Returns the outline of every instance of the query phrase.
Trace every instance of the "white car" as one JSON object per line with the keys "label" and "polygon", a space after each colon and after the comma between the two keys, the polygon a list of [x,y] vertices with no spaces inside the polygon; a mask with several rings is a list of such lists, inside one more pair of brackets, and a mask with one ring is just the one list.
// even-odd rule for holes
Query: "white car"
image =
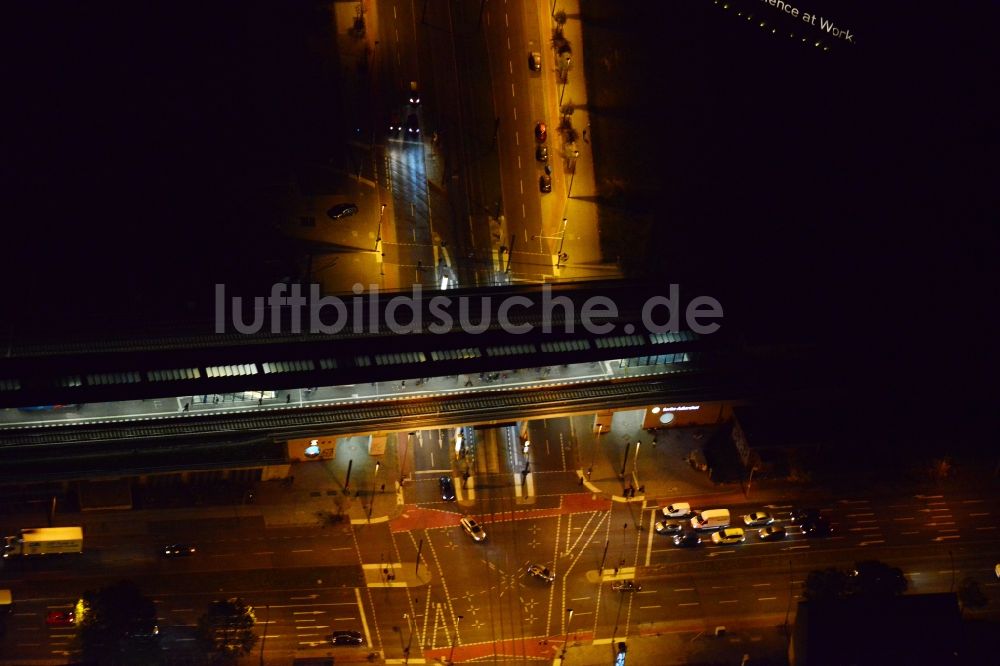
{"label": "white car", "polygon": [[480,542],[486,540],[486,533],[480,524],[470,517],[462,517],[460,523],[465,532],[475,541]]}
{"label": "white car", "polygon": [[744,524],[749,527],[760,527],[768,525],[774,522],[774,518],[765,512],[758,511],[743,516]]}
{"label": "white car", "polygon": [[670,504],[666,507],[662,508],[662,513],[665,518],[684,518],[692,514],[690,503],[680,502]]}

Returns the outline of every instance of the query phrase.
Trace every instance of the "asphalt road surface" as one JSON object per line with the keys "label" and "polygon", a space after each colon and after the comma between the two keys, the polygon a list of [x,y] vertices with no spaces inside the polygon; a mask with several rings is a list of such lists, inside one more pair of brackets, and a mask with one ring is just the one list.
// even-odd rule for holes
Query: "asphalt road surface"
{"label": "asphalt road surface", "polygon": [[[273,658],[382,650],[389,659],[420,656],[442,658],[454,647],[460,660],[496,654],[530,657],[569,635],[571,640],[613,639],[655,631],[696,631],[728,623],[779,626],[794,609],[808,571],[833,566],[846,568],[863,559],[878,559],[903,569],[913,592],[950,591],[968,576],[980,583],[992,603],[986,612],[995,615],[1000,593],[992,568],[1000,556],[997,498],[968,495],[904,496],[888,499],[847,498],[821,509],[833,524],[832,536],[808,539],[787,519],[792,502],[763,506],[748,503],[728,505],[734,520],[753,510],[767,510],[789,529],[786,540],[765,544],[748,528],[746,543],[678,549],[650,529],[660,504],[685,498],[662,498],[655,502],[615,502],[580,490],[552,447],[565,434],[566,420],[552,420],[532,427],[533,493],[528,495],[518,473],[525,460],[518,434],[508,427],[467,431],[475,492],[448,503],[441,498],[436,484],[442,468],[457,474],[453,429],[418,431],[410,444],[413,481],[406,484],[405,510],[397,520],[369,524],[268,528],[257,518],[234,514],[228,519],[164,518],[131,519],[129,513],[89,531],[83,557],[42,562],[4,562],[0,582],[15,590],[16,607],[0,647],[3,655],[39,659],[59,658],[74,650],[75,629],[45,627],[45,612],[68,608],[83,591],[121,578],[135,579],[156,602],[164,647],[179,653],[193,649],[196,620],[212,599],[241,596],[255,607],[266,654]],[[325,643],[331,630],[360,630],[367,638],[364,648],[334,648]],[[189,558],[162,559],[156,549],[175,540],[195,544],[199,551]],[[462,514],[480,521],[488,537],[476,543],[459,525]],[[529,564],[546,566],[555,576],[551,583],[528,575]],[[642,590],[614,591],[615,583],[632,579]],[[568,450],[571,466],[577,452]]]}

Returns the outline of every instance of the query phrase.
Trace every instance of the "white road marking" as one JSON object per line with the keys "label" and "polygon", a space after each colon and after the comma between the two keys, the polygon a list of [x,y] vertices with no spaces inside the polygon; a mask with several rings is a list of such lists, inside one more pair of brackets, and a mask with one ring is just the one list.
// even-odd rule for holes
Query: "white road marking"
{"label": "white road marking", "polygon": [[372,644],[371,637],[363,605],[359,588],[355,588],[356,599],[359,610],[366,640],[366,645],[371,646]]}

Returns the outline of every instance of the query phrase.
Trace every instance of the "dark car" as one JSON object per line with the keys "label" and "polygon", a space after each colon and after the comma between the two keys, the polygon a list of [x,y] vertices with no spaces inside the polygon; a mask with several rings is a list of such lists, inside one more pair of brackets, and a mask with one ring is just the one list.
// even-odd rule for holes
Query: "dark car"
{"label": "dark car", "polygon": [[542,57],[540,52],[530,52],[528,59],[529,69],[532,71],[537,72],[541,71],[542,67]]}
{"label": "dark car", "polygon": [[171,558],[176,557],[190,556],[196,552],[196,548],[194,546],[187,544],[173,544],[162,547],[161,554],[165,557]]}
{"label": "dark car", "polygon": [[420,129],[418,116],[414,113],[408,115],[406,126],[408,135],[412,137],[418,137],[420,133]]}
{"label": "dark car", "polygon": [[540,143],[544,143],[547,138],[547,128],[545,123],[541,121],[538,121],[535,126],[534,132],[536,140]]}
{"label": "dark car", "polygon": [[359,210],[356,204],[350,203],[342,203],[344,204],[339,204],[332,207],[326,212],[331,219],[343,219],[357,214]]}
{"label": "dark car", "polygon": [[533,577],[543,580],[550,583],[555,580],[555,575],[548,568],[538,564],[530,564],[527,568],[527,573]]}
{"label": "dark car", "polygon": [[551,176],[547,174],[544,174],[539,177],[539,188],[541,193],[550,193],[552,190],[552,180]]}
{"label": "dark car", "polygon": [[336,631],[331,634],[330,640],[332,645],[364,645],[364,639],[361,633],[356,631]]}
{"label": "dark car", "polygon": [[657,521],[654,525],[654,529],[657,534],[672,535],[681,533],[684,529],[684,525],[682,522],[675,520],[665,520],[663,521]]}
{"label": "dark car", "polygon": [[694,532],[689,531],[681,534],[678,534],[673,537],[673,544],[677,547],[693,547],[700,544],[701,540],[698,534]]}
{"label": "dark car", "polygon": [[535,156],[536,160],[543,163],[548,161],[549,157],[548,149],[546,145],[539,145],[536,147]]}
{"label": "dark car", "polygon": [[76,618],[74,610],[67,610],[65,611],[51,611],[47,613],[45,621],[47,626],[52,627],[70,627],[76,625]]}
{"label": "dark car", "polygon": [[388,132],[390,136],[398,136],[402,130],[402,124],[398,114],[393,114],[390,116]]}
{"label": "dark car", "polygon": [[451,477],[445,476],[439,477],[439,484],[443,501],[453,501],[456,499],[456,495],[453,481]]}
{"label": "dark car", "polygon": [[794,508],[789,513],[791,523],[801,523],[820,518],[820,510],[813,508]]}
{"label": "dark car", "polygon": [[420,97],[419,87],[416,81],[411,81],[409,85],[409,92],[407,97],[407,101],[413,106],[420,105],[421,101],[421,95]]}
{"label": "dark car", "polygon": [[801,527],[803,534],[809,537],[821,537],[830,535],[833,530],[828,520],[822,517],[802,523]]}
{"label": "dark car", "polygon": [[759,530],[759,537],[761,541],[771,541],[784,539],[786,535],[786,531],[785,528],[779,525],[771,524]]}

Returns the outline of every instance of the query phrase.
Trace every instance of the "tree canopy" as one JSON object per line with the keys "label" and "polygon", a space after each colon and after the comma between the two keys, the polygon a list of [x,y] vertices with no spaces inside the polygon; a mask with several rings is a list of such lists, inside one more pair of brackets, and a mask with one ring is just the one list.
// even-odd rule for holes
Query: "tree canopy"
{"label": "tree canopy", "polygon": [[77,607],[77,617],[81,647],[85,661],[108,665],[156,664],[162,659],[158,643],[158,628],[156,624],[156,608],[152,600],[144,596],[132,581],[121,581],[97,590],[85,592]]}
{"label": "tree canopy", "polygon": [[832,568],[810,572],[805,581],[803,595],[808,601],[826,601],[858,597],[874,600],[889,598],[903,594],[909,585],[902,570],[877,560],[865,560],[857,563],[853,569],[848,571]]}
{"label": "tree canopy", "polygon": [[201,645],[216,663],[235,662],[239,657],[247,654],[252,650],[257,638],[253,632],[255,617],[253,608],[240,598],[232,598],[227,600],[217,600],[212,602],[205,613],[198,619],[198,635]]}

